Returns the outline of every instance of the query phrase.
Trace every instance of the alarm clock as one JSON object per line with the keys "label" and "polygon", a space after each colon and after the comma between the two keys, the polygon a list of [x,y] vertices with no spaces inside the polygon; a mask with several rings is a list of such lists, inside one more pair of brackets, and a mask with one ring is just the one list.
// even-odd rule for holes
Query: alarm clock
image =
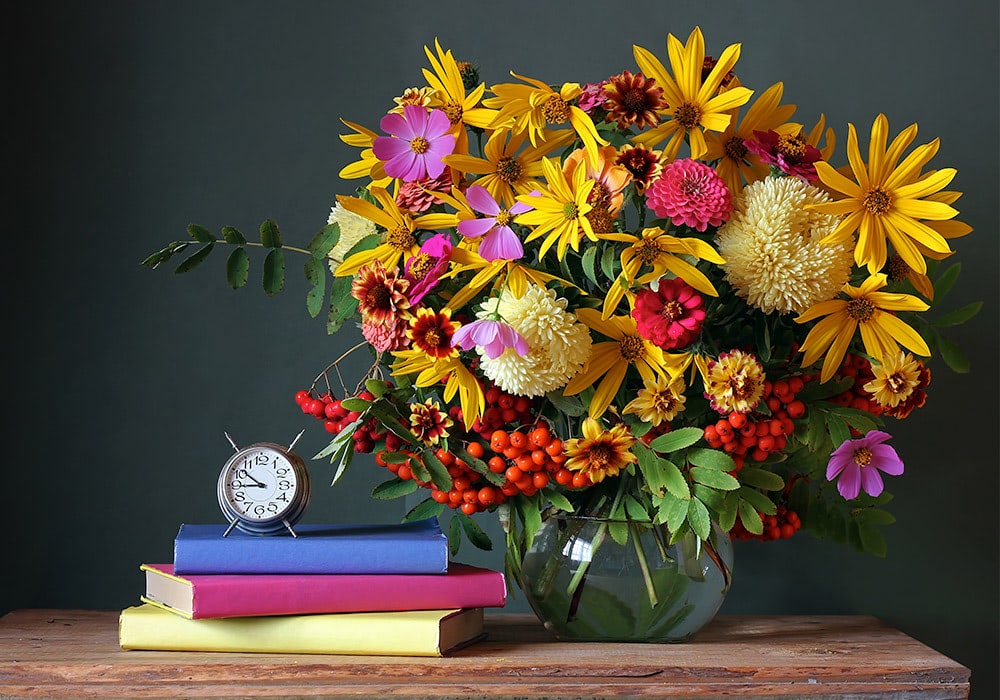
{"label": "alarm clock", "polygon": [[234,528],[252,535],[270,535],[287,532],[296,537],[293,526],[302,516],[310,500],[311,488],[309,474],[304,461],[292,450],[304,430],[286,447],[268,442],[259,442],[240,448],[226,432],[226,436],[235,451],[220,471],[217,488],[219,505],[229,524],[223,536],[228,536]]}

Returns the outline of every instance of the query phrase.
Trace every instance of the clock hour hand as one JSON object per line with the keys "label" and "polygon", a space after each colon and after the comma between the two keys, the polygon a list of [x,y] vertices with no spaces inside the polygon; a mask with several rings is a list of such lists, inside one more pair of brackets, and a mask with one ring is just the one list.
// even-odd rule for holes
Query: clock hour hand
{"label": "clock hour hand", "polygon": [[245,483],[237,481],[232,482],[232,488],[248,488],[257,487],[264,488],[267,486],[265,484],[260,482],[250,483]]}
{"label": "clock hour hand", "polygon": [[[249,479],[254,482],[252,486],[260,487],[262,488],[266,486],[265,484],[259,481],[252,476],[248,471],[244,470],[245,472],[245,476]],[[251,486],[251,484],[246,484],[246,486]]]}

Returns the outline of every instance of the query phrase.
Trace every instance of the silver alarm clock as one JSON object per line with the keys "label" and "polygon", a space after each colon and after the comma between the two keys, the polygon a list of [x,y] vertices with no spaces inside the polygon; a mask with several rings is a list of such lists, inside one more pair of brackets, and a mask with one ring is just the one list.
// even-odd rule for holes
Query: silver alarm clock
{"label": "silver alarm clock", "polygon": [[226,432],[226,436],[235,451],[220,472],[217,488],[219,505],[229,524],[223,536],[228,536],[234,528],[249,534],[270,535],[286,531],[295,536],[294,525],[302,516],[310,500],[311,486],[309,474],[304,462],[292,449],[301,436],[301,431],[288,447],[268,442],[259,442],[240,448]]}

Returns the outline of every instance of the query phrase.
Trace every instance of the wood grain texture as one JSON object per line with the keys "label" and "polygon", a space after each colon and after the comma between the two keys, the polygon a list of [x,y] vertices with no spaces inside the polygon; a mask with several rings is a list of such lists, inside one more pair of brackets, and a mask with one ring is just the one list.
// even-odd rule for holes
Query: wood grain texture
{"label": "wood grain texture", "polygon": [[122,651],[117,644],[118,611],[18,610],[0,618],[0,698],[311,697],[556,698],[659,697],[967,698],[970,670],[874,618],[853,616],[720,616],[691,641],[674,645],[569,643],[554,641],[532,615],[487,614],[488,638],[447,658]]}

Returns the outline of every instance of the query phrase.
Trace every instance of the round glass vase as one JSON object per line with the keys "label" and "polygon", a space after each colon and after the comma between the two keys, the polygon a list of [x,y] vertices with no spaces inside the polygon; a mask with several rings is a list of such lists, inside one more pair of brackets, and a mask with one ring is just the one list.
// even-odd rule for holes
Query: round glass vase
{"label": "round glass vase", "polygon": [[625,521],[560,513],[547,516],[528,550],[522,556],[518,583],[534,612],[557,639],[569,641],[616,641],[666,643],[686,641],[715,617],[730,587],[733,553],[730,535],[715,526],[708,542],[689,531],[672,544],[667,526],[645,521]]}

